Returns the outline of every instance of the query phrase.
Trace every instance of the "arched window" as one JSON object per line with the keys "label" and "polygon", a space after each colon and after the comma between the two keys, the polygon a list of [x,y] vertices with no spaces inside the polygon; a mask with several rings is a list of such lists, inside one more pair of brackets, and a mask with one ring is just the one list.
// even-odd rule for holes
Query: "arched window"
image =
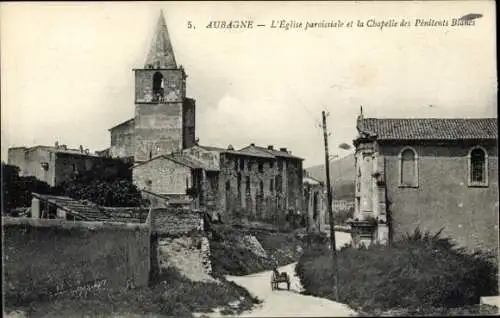
{"label": "arched window", "polygon": [[418,156],[415,150],[410,147],[405,147],[401,152],[399,156],[400,166],[400,186],[405,187],[418,187]]}
{"label": "arched window", "polygon": [[160,72],[155,72],[153,76],[153,101],[157,102],[163,100],[164,90],[163,85],[164,87],[164,83],[163,76]]}
{"label": "arched window", "polygon": [[469,185],[474,186],[486,186],[488,183],[488,177],[487,173],[488,169],[487,152],[481,147],[474,147],[469,151],[468,158],[468,165]]}

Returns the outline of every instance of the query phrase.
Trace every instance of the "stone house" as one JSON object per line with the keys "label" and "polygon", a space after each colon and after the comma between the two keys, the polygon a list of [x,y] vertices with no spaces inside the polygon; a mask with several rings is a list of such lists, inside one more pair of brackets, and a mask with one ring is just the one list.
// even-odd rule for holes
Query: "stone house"
{"label": "stone house", "polygon": [[364,118],[362,114],[357,119],[358,138],[354,142],[356,149],[355,156],[356,182],[354,219],[352,224],[354,244],[375,242],[386,243],[416,229],[435,233],[443,227],[443,235],[452,237],[457,243],[470,249],[483,248],[498,251],[498,187],[497,118],[463,119],[440,118],[388,119]]}
{"label": "stone house", "polygon": [[129,173],[127,163],[121,160],[114,159],[90,153],[88,149],[84,149],[81,145],[79,149],[73,149],[69,148],[65,145],[60,145],[56,142],[54,146],[13,147],[8,149],[8,164],[16,166],[20,168],[20,176],[32,176],[53,186],[57,186],[63,182],[71,180],[81,174],[90,171],[97,172],[110,176],[117,175],[121,175],[126,177]]}
{"label": "stone house", "polygon": [[296,211],[302,210],[302,159],[292,155],[285,147],[275,151],[274,146],[262,147],[253,144],[235,151],[230,145],[229,149],[196,145],[183,151],[207,163],[209,167],[218,167],[218,174],[216,168],[207,174],[206,203],[208,208],[221,214],[227,219],[245,217],[276,222],[280,219],[284,219],[287,212],[291,210]]}
{"label": "stone house", "polygon": [[304,193],[304,209],[308,219],[308,228],[313,231],[323,231],[325,228],[325,224],[329,224],[328,215],[326,212],[327,204],[326,189],[324,183],[308,175],[306,171],[304,171],[303,183]]}
{"label": "stone house", "polygon": [[302,210],[302,159],[291,155],[285,148],[277,151],[270,146],[265,148],[252,145],[239,150],[197,145],[186,149],[181,153],[157,157],[145,162],[137,164],[133,167],[134,182],[139,188],[167,196],[174,195],[189,194],[195,197],[200,206],[204,207],[215,216],[219,215],[225,220],[243,217],[260,220],[277,221],[277,217],[285,218],[286,212],[290,210],[297,211]]}
{"label": "stone house", "polygon": [[192,196],[197,202],[193,202],[193,207],[199,207],[199,199],[202,194],[202,185],[206,177],[212,170],[203,163],[195,158],[179,153],[168,155],[162,155],[137,164],[132,167],[132,174],[134,183],[139,189],[162,196],[170,200],[175,199],[187,199]]}

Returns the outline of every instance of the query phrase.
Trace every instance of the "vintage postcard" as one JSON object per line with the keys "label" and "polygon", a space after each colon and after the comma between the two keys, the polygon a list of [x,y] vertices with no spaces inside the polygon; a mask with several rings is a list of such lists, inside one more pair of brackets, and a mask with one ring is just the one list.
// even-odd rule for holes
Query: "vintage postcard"
{"label": "vintage postcard", "polygon": [[359,1],[95,2],[1,2],[0,9],[2,205],[4,317],[210,317],[403,316],[499,314],[499,223],[496,22],[496,2],[479,1]]}

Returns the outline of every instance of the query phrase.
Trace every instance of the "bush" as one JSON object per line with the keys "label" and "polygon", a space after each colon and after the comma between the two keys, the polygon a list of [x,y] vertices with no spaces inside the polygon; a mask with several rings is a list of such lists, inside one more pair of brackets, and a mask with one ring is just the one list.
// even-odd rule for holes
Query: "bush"
{"label": "bush", "polygon": [[[338,252],[339,292],[339,300],[363,311],[386,310],[397,308],[412,310],[425,310],[431,308],[449,308],[477,304],[481,296],[497,295],[498,291],[497,266],[490,255],[483,253],[468,253],[462,249],[456,248],[450,239],[440,237],[440,231],[436,235],[424,234],[417,229],[413,234],[408,235],[391,246],[374,245],[364,249],[347,248]],[[296,270],[306,291],[312,295],[333,299],[333,280],[330,255],[326,249],[307,250],[300,260]]]}
{"label": "bush", "polygon": [[62,194],[78,200],[87,200],[99,205],[110,207],[134,207],[148,205],[148,200],[142,198],[141,193],[131,181],[126,179],[108,180],[101,180],[97,179],[88,181],[82,180],[75,180],[66,182],[60,185],[57,191]]}
{"label": "bush", "polygon": [[336,213],[335,216],[335,220],[336,224],[341,225],[346,225],[346,221],[354,217],[354,207],[352,207],[347,210],[342,210]]}

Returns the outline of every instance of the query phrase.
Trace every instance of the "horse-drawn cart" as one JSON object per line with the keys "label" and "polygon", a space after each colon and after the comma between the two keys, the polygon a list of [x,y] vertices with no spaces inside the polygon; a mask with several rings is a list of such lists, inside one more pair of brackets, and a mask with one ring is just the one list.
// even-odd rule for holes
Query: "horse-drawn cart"
{"label": "horse-drawn cart", "polygon": [[281,273],[276,269],[274,269],[271,278],[271,289],[274,290],[279,289],[279,284],[282,283],[286,283],[287,285],[287,290],[290,290],[290,280],[288,274],[285,272],[281,272]]}

